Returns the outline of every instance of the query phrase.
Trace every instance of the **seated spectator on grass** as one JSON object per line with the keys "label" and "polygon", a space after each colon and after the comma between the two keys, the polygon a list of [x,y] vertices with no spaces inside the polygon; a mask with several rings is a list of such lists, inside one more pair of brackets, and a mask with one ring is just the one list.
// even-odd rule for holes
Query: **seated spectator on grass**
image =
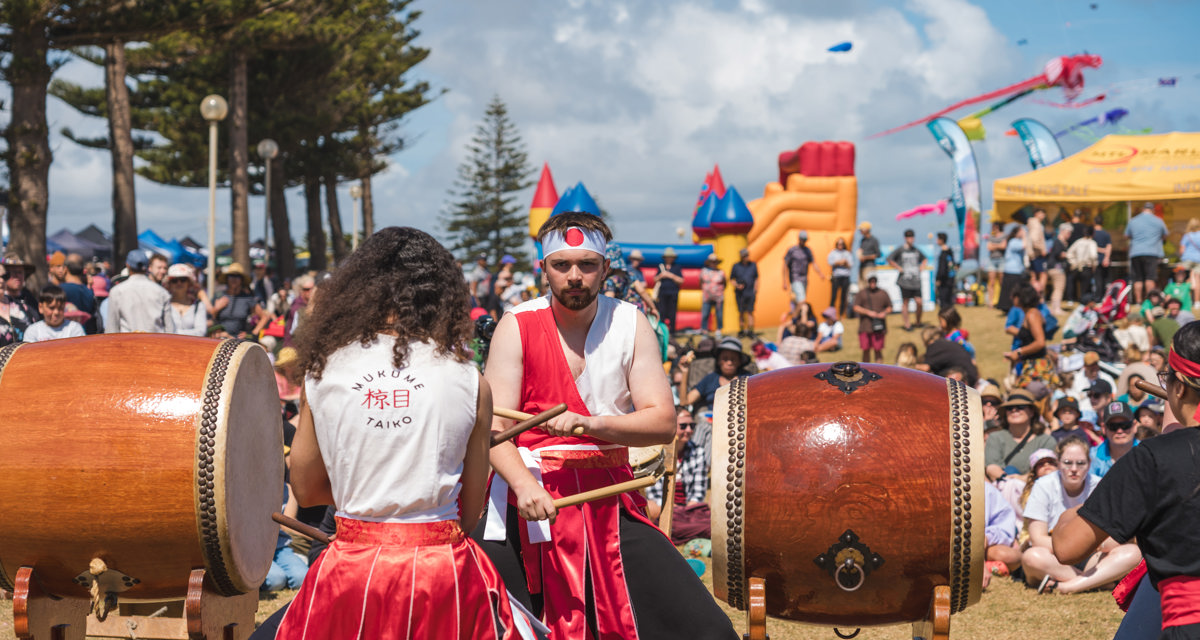
{"label": "seated spectator on grass", "polygon": [[1134,419],[1136,430],[1135,436],[1137,441],[1143,441],[1151,437],[1161,434],[1162,430],[1163,413],[1164,403],[1149,403],[1141,406],[1136,409]]}
{"label": "seated spectator on grass", "polygon": [[1112,467],[1114,463],[1140,443],[1135,437],[1136,427],[1132,408],[1126,403],[1119,401],[1111,401],[1104,409],[1102,419],[1105,441],[1091,448],[1089,456],[1091,462],[1090,473],[1102,478]]}
{"label": "seated spectator on grass", "polygon": [[1148,381],[1156,383],[1156,373],[1150,365],[1138,362],[1126,366],[1118,378],[1116,388],[1117,400],[1128,404],[1135,409],[1146,403],[1156,400],[1136,385],[1137,381]]}
{"label": "seated spectator on grass", "polygon": [[754,355],[755,363],[759,372],[769,371],[788,367],[793,365],[793,363],[773,349],[773,345],[768,345],[760,340],[756,340],[752,345],[752,350]]}
{"label": "seated spectator on grass", "polygon": [[685,389],[688,372],[692,362],[696,357],[695,351],[680,358],[679,365],[683,379],[679,384],[680,404],[701,408],[711,408],[716,391],[719,387],[727,385],[735,379],[750,375],[746,368],[751,363],[752,357],[745,352],[739,339],[732,337],[726,337],[717,344],[715,357],[716,369],[701,379],[690,390]]}
{"label": "seated spectator on grass", "polygon": [[[698,423],[685,406],[676,406],[676,420],[677,428],[675,444],[676,466],[676,486],[673,500],[672,525],[669,534],[674,544],[679,545],[695,538],[711,538],[711,515],[706,499],[709,483],[709,462],[705,447],[692,440]],[[647,514],[651,520],[658,522],[662,508],[666,481],[665,477],[647,489]]]}
{"label": "seated spectator on grass", "polygon": [[1090,388],[1099,380],[1105,381],[1112,388],[1116,388],[1116,383],[1112,377],[1101,369],[1101,357],[1096,351],[1087,351],[1084,355],[1083,368],[1074,373],[1072,384],[1067,394],[1082,402],[1085,399]]}
{"label": "seated spectator on grass", "polygon": [[1102,419],[1104,411],[1108,404],[1114,400],[1113,389],[1112,385],[1108,382],[1104,380],[1098,380],[1086,391],[1086,397],[1091,410],[1090,414],[1085,407],[1083,420],[1092,421],[1099,426],[1103,425]]}
{"label": "seated spectator on grass", "polygon": [[985,426],[985,431],[993,427],[999,427],[999,408],[1004,399],[998,386],[988,382],[980,391],[981,401],[981,408]]}
{"label": "seated spectator on grass", "polygon": [[1172,281],[1164,288],[1164,292],[1168,297],[1180,300],[1184,310],[1191,310],[1193,307],[1193,298],[1190,284],[1188,281],[1188,268],[1182,264],[1176,266],[1172,272]]}
{"label": "seated spectator on grass", "polygon": [[789,337],[794,336],[811,341],[815,341],[817,334],[817,327],[819,320],[811,305],[806,301],[801,301],[791,313],[785,313],[782,318],[778,329],[776,341],[782,345],[783,341]]}
{"label": "seated spectator on grass", "polygon": [[1082,415],[1078,402],[1073,397],[1065,396],[1058,401],[1055,408],[1054,419],[1051,434],[1058,443],[1069,437],[1078,437],[1093,446],[1098,444],[1103,440],[1089,424],[1079,422]]}
{"label": "seated spectator on grass", "polygon": [[978,373],[967,350],[960,344],[953,342],[942,337],[942,332],[938,329],[928,327],[922,330],[922,338],[925,344],[926,348],[922,363],[917,364],[916,368],[948,378],[951,370],[958,370],[968,386],[974,386],[978,378]]}
{"label": "seated spectator on grass", "polygon": [[1119,320],[1115,323],[1116,327],[1113,331],[1113,336],[1122,348],[1126,348],[1134,345],[1144,353],[1150,352],[1152,347],[1148,330],[1145,324],[1145,319],[1137,309],[1133,307],[1126,317]]}
{"label": "seated spectator on grass", "polygon": [[1030,469],[1028,455],[1039,449],[1052,449],[1057,443],[1051,435],[1045,433],[1046,427],[1039,417],[1036,403],[1031,393],[1023,389],[1017,389],[1010,393],[1001,407],[1001,421],[1004,428],[991,434],[986,441],[985,450],[986,475],[993,481],[1008,475],[1029,473]]}
{"label": "seated spectator on grass", "polygon": [[1054,589],[1062,593],[1080,592],[1113,582],[1126,574],[1140,562],[1141,556],[1136,544],[1119,545],[1110,539],[1101,545],[1099,551],[1076,565],[1062,565],[1053,555],[1050,534],[1064,512],[1083,503],[1099,483],[1099,478],[1087,472],[1090,463],[1087,443],[1077,438],[1068,438],[1059,445],[1059,472],[1040,477],[1035,484],[1023,514],[1030,536],[1029,545],[1022,554],[1022,564],[1028,585],[1038,585],[1038,594]]}
{"label": "seated spectator on grass", "polygon": [[985,571],[985,587],[990,576],[994,572],[1006,575],[1020,566],[1021,552],[1014,546],[1017,518],[1010,504],[995,486],[990,483],[985,483],[985,511],[987,519],[985,531],[986,554],[987,564],[1000,563],[1005,567],[1003,573],[989,567]]}
{"label": "seated spectator on grass", "polygon": [[818,336],[814,350],[818,353],[825,352],[839,351],[842,347],[842,337],[844,333],[844,327],[839,320],[836,308],[829,306],[822,314],[823,321],[817,328]]}
{"label": "seated spectator on grass", "polygon": [[962,321],[960,316],[954,307],[948,307],[939,312],[938,320],[943,336],[948,340],[964,347],[974,362],[976,355],[974,346],[969,342],[967,334],[962,328]]}
{"label": "seated spectator on grass", "polygon": [[58,339],[84,336],[85,332],[81,324],[66,318],[67,297],[63,289],[57,285],[48,285],[40,291],[38,308],[42,319],[29,326],[25,331],[24,342],[38,342]]}
{"label": "seated spectator on grass", "polygon": [[918,349],[915,343],[909,342],[904,342],[899,345],[896,358],[896,366],[907,368],[917,368],[919,357]]}

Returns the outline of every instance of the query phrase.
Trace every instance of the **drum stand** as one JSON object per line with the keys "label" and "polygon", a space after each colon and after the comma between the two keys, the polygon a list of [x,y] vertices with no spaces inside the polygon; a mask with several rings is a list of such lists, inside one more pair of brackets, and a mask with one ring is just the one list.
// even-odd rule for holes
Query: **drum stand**
{"label": "drum stand", "polygon": [[259,594],[250,593],[229,597],[220,595],[205,586],[205,569],[194,569],[189,576],[187,597],[183,602],[183,617],[159,617],[155,615],[110,615],[102,622],[90,614],[92,606],[90,601],[80,598],[62,598],[45,593],[40,586],[32,567],[24,566],[18,570],[13,600],[14,626],[19,640],[84,640],[85,636],[116,638],[150,638],[168,640],[245,640],[253,632]]}
{"label": "drum stand", "polygon": [[[924,619],[913,623],[913,640],[949,640],[951,587],[944,585],[934,587],[929,610]],[[765,582],[763,578],[749,578],[747,621],[747,633],[743,635],[743,640],[769,640],[769,636],[766,632],[766,609]],[[835,629],[839,638],[852,638],[858,634],[857,630],[851,634],[843,634]]]}

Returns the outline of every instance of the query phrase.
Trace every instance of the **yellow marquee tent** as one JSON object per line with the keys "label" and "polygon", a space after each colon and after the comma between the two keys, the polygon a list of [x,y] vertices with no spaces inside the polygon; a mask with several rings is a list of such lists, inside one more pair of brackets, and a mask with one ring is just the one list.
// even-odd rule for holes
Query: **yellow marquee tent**
{"label": "yellow marquee tent", "polygon": [[[1058,205],[1068,209],[1085,204],[1099,206],[1130,202],[1135,212],[1145,202],[1154,202],[1171,232],[1171,241],[1176,243],[1189,219],[1200,216],[1200,133],[1173,132],[1159,135],[1109,135],[1087,148],[1054,164],[1035,171],[995,181],[992,189],[997,219],[1008,219],[1025,205]],[[1115,221],[1106,221],[1106,226],[1122,231],[1124,219],[1120,227],[1111,226]],[[1054,210],[1047,208],[1052,220]]]}

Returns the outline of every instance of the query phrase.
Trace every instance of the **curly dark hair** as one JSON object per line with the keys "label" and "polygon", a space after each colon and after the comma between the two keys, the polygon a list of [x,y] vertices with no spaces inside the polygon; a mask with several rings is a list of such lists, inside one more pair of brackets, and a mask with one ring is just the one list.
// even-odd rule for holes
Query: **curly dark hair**
{"label": "curly dark hair", "polygon": [[466,363],[468,343],[474,331],[468,308],[469,295],[465,280],[452,255],[428,233],[408,227],[388,227],[372,235],[319,287],[308,316],[298,329],[296,343],[302,370],[319,380],[328,359],[335,351],[356,341],[366,347],[381,333],[393,333],[397,336],[393,361],[398,368],[406,365],[411,341],[426,341],[435,345],[437,353]]}

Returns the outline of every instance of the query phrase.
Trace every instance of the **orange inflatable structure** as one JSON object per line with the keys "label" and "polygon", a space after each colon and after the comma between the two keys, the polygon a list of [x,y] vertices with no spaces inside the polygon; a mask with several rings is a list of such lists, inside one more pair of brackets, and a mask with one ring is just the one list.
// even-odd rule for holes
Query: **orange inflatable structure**
{"label": "orange inflatable structure", "polygon": [[[780,182],[770,182],[765,186],[763,196],[747,203],[755,222],[747,237],[751,260],[757,263],[761,281],[755,309],[755,322],[758,327],[777,327],[781,317],[789,308],[790,293],[783,260],[788,249],[796,245],[800,230],[808,233],[807,245],[827,278],[831,272],[827,260],[837,238],[842,237],[852,249],[857,222],[857,182],[854,172],[854,144],[847,142],[808,142],[797,150],[780,154]],[[829,279],[821,279],[810,269],[806,299],[818,313],[829,305],[831,288]],[[736,308],[730,288],[725,308],[727,326],[737,327]],[[722,256],[726,268],[734,263],[727,256]]]}

